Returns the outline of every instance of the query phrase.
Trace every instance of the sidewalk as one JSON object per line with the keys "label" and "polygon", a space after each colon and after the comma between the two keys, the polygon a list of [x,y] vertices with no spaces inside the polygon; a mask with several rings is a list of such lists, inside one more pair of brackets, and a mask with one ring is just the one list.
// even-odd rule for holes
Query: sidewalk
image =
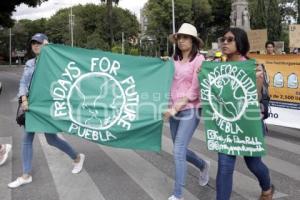
{"label": "sidewalk", "polygon": [[15,73],[21,76],[23,72],[24,66],[25,65],[11,65],[13,66],[5,65],[0,65],[0,73],[1,71]]}

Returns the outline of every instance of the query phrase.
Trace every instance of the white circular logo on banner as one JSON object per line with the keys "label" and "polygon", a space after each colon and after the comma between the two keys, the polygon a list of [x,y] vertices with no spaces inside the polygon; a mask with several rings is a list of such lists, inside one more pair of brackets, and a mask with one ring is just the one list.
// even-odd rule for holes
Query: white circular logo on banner
{"label": "white circular logo on banner", "polygon": [[126,97],[123,89],[120,84],[115,78],[110,75],[106,73],[98,72],[90,72],[79,77],[72,85],[69,92],[67,99],[67,104],[69,108],[69,116],[70,120],[79,125],[87,128],[99,130],[104,130],[109,128],[113,126],[120,118],[122,114],[126,101]]}
{"label": "white circular logo on banner", "polygon": [[234,76],[227,74],[223,74],[213,79],[210,83],[210,87],[208,91],[208,99],[211,106],[216,115],[225,120],[231,122],[237,121],[244,113],[247,107],[248,103],[246,96],[247,94],[247,89],[243,85],[243,83]]}

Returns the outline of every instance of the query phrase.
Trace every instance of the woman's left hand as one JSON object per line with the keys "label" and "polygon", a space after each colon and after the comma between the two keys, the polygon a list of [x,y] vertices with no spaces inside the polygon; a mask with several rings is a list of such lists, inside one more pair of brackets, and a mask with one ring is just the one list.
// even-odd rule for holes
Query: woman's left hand
{"label": "woman's left hand", "polygon": [[177,112],[175,108],[171,108],[167,110],[164,114],[164,119],[167,120],[171,117],[175,116]]}
{"label": "woman's left hand", "polygon": [[22,106],[22,110],[26,112],[27,110],[28,112],[28,101],[26,100],[24,101],[22,101],[21,108]]}

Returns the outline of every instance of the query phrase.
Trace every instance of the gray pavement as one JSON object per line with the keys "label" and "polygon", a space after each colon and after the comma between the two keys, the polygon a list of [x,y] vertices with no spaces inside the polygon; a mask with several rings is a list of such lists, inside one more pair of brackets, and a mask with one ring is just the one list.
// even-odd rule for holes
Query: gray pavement
{"label": "gray pavement", "polygon": [[[174,181],[173,176],[174,167],[172,155],[172,144],[167,123],[164,127],[163,144],[162,152],[158,153],[117,149],[99,145],[74,137],[62,134],[61,136],[67,140],[75,147],[77,151],[85,153],[86,159],[83,172],[77,175],[71,174],[72,162],[65,154],[46,144],[45,137],[41,134],[36,135],[34,143],[33,174],[33,183],[11,190],[7,188],[7,183],[14,179],[21,174],[21,147],[22,129],[15,123],[16,99],[19,78],[22,72],[22,67],[9,68],[0,66],[0,80],[4,86],[0,99],[0,143],[13,143],[13,150],[8,162],[0,168],[0,200],[104,200],[166,200],[172,190]],[[274,199],[283,200],[300,200],[300,130],[275,126],[270,126],[270,132],[266,138],[268,149],[268,155],[262,159],[269,167],[272,180],[276,187],[276,193]],[[199,186],[197,178],[199,171],[189,164],[185,190],[185,200],[192,200],[200,199],[207,200],[213,200],[215,196],[215,183],[217,167],[217,154],[206,149],[203,132],[201,123],[191,142],[190,148],[203,158],[211,161],[210,181],[208,185],[204,187]],[[233,189],[232,200],[258,199],[260,191],[257,180],[248,170],[242,158],[238,158],[236,166]]]}

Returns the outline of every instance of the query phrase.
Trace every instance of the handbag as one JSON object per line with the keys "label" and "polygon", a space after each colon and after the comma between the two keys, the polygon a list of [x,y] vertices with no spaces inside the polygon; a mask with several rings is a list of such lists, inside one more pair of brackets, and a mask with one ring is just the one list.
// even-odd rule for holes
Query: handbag
{"label": "handbag", "polygon": [[[21,126],[25,126],[25,111],[23,110],[21,104],[22,106],[22,98],[20,95],[18,102],[18,106],[16,116],[16,120],[17,124]],[[33,71],[30,81],[28,89],[29,91],[31,86],[33,75],[34,75],[34,71]],[[27,97],[28,99],[28,95],[27,93]],[[36,63],[36,58],[35,61]]]}
{"label": "handbag", "polygon": [[18,106],[16,116],[16,121],[19,126],[25,126],[25,111],[23,110],[21,104],[22,106],[22,101],[21,96],[18,101]]}

